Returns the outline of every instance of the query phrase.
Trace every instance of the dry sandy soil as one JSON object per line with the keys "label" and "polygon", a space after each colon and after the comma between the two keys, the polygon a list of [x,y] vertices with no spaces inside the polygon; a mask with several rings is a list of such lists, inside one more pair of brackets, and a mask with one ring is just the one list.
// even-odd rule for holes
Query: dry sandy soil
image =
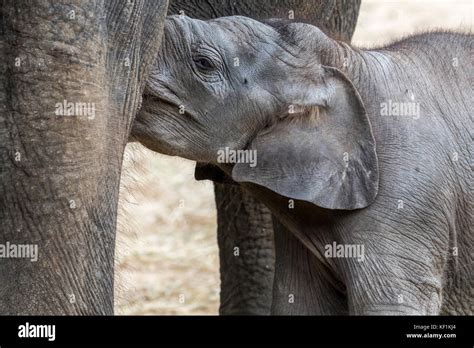
{"label": "dry sandy soil", "polygon": [[[216,215],[211,182],[195,182],[193,178],[194,162],[155,154],[138,145],[128,146],[126,153],[121,196],[116,262],[116,292],[115,308],[117,314],[217,314],[219,298],[218,252],[216,238]],[[431,28],[472,28],[473,5],[471,1],[439,0],[424,1],[408,0],[401,1],[363,0],[357,27],[353,42],[364,47],[385,43],[407,34]]]}

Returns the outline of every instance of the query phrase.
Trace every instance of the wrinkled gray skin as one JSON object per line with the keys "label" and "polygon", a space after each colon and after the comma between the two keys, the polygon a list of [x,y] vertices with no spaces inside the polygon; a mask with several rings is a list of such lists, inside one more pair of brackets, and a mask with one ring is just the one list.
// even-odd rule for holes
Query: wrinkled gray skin
{"label": "wrinkled gray skin", "polygon": [[[199,180],[212,179],[214,183],[218,225],[217,234],[220,258],[221,291],[219,313],[224,315],[233,314],[270,314],[274,273],[274,239],[271,213],[266,206],[250,196],[219,169],[213,165],[197,163],[195,178]],[[294,21],[302,21],[316,25],[335,37],[349,41],[354,31],[360,6],[360,0],[237,0],[170,0],[168,14],[184,13],[191,17],[205,20],[225,16],[242,15],[256,19],[277,18],[287,18],[290,14],[294,15]],[[239,247],[239,256],[235,256],[235,247]]]}
{"label": "wrinkled gray skin", "polygon": [[[33,244],[38,246],[38,262],[32,262],[28,259],[0,258],[0,314],[38,315],[113,314],[113,287],[115,235],[122,156],[147,77],[158,52],[168,1],[34,1],[4,1],[0,5],[1,29],[0,58],[0,244]],[[55,115],[55,105],[64,101],[75,103],[95,103],[95,117]]]}
{"label": "wrinkled gray skin", "polygon": [[[332,40],[312,25],[275,22],[270,26],[242,17],[229,17],[206,22],[182,17],[167,19],[161,53],[145,91],[147,97],[134,125],[133,134],[152,150],[217,165],[250,193],[269,207],[274,215],[290,232],[276,228],[276,266],[272,305],[272,314],[472,314],[472,201],[469,195],[469,141],[468,122],[472,109],[469,93],[470,66],[469,45],[473,36],[440,32],[416,35],[377,50],[360,50]],[[218,150],[224,148],[257,150],[258,165],[218,163]],[[353,257],[330,258],[325,256],[326,246],[334,242],[345,245],[364,245],[364,261]],[[382,107],[389,103],[419,103],[419,111],[407,116],[384,115]],[[179,104],[184,106],[185,114],[179,114]],[[240,65],[232,65],[238,56]]]}

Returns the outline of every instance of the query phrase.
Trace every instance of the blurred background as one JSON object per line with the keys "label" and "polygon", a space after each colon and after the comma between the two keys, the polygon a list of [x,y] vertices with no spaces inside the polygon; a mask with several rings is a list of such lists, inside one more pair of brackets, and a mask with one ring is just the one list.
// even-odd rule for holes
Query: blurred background
{"label": "blurred background", "polygon": [[[175,314],[182,315],[217,314],[219,303],[219,269],[216,233],[216,215],[212,182],[198,182],[194,180],[194,163],[183,159],[158,155],[137,144],[127,145],[122,179],[117,241],[116,264],[115,314],[139,315],[144,314]],[[474,7],[472,0],[397,0],[363,0],[353,41],[354,45],[369,47],[386,43],[411,33],[432,28],[459,29],[472,30],[472,24]]]}

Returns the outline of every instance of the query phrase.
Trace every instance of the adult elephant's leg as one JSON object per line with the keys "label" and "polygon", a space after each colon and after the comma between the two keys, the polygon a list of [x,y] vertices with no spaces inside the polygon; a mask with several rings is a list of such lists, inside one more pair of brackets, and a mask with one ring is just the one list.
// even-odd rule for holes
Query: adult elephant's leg
{"label": "adult elephant's leg", "polygon": [[349,41],[354,31],[359,11],[361,0],[262,0],[258,1],[252,0],[209,0],[205,1],[197,0],[170,0],[169,14],[176,14],[183,13],[191,17],[205,20],[218,17],[237,15],[247,16],[258,20],[272,18],[286,18],[291,20],[308,22],[318,26],[325,31],[330,33],[339,39]]}
{"label": "adult elephant's leg", "polygon": [[20,244],[33,245],[29,258],[0,258],[0,314],[112,314],[115,230],[120,174],[123,151],[149,68],[158,51],[167,2],[163,1],[147,4],[143,2],[61,1],[36,1],[33,6],[28,2],[4,0],[1,5],[0,80],[0,245],[14,248]]}
{"label": "adult elephant's leg", "polygon": [[228,315],[233,314],[249,314],[262,315],[269,314],[272,297],[271,290],[273,282],[274,266],[274,256],[272,222],[271,213],[266,207],[236,185],[215,184],[215,194],[218,213],[218,242],[220,255],[221,293],[220,313]]}
{"label": "adult elephant's leg", "polygon": [[273,223],[275,239],[275,247],[276,259],[271,314],[277,315],[348,315],[348,309],[344,284],[335,278],[330,270],[299,240],[285,227],[274,218]]}

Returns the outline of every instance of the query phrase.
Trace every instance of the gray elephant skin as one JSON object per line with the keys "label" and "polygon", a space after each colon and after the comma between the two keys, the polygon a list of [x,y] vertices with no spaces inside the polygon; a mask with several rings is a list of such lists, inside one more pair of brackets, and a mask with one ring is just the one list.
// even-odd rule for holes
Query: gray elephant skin
{"label": "gray elephant skin", "polygon": [[[272,314],[472,314],[472,197],[469,193],[469,123],[473,105],[469,93],[472,74],[469,50],[472,34],[437,32],[414,35],[378,49],[362,50],[332,39],[312,25],[275,20],[264,24],[245,17],[230,17],[207,21],[193,20],[183,16],[173,16],[166,21],[164,38],[158,59],[145,89],[144,102],[133,127],[133,135],[152,150],[217,166],[258,200],[267,205],[284,228],[275,228],[276,265],[272,304]],[[224,151],[249,157],[222,158]]]}
{"label": "gray elephant skin", "polygon": [[0,245],[28,245],[37,247],[37,262],[16,258],[0,258],[0,314],[36,315],[91,314],[113,314],[115,235],[119,186],[123,153],[149,72],[158,52],[168,1],[14,1],[6,0],[1,3],[0,80]]}
{"label": "gray elephant skin", "polygon": [[[49,2],[40,0],[34,3],[19,1],[4,1],[1,7],[2,29],[0,45],[2,49],[0,153],[2,157],[0,176],[0,244],[32,245],[38,247],[38,263],[15,259],[2,259],[0,267],[1,290],[0,314],[109,314],[113,312],[113,267],[118,190],[123,150],[151,62],[157,53],[167,1],[113,1]],[[268,313],[273,272],[273,240],[271,217],[264,205],[257,202],[236,187],[216,186],[219,219],[219,238],[222,256],[236,244],[241,245],[241,253],[252,257],[233,259],[220,257],[223,285],[221,313]],[[284,0],[248,1],[210,1],[176,0],[169,5],[170,14],[184,9],[186,13],[202,18],[209,18],[225,14],[242,14],[265,17],[279,15],[286,16],[292,9],[295,18],[315,22],[343,38],[350,37],[354,28],[360,1],[304,1]],[[55,114],[55,105],[93,105],[93,112],[82,117],[64,117]],[[255,256],[270,261],[266,274],[253,272]],[[255,232],[261,233],[261,239],[250,238]],[[264,288],[255,288],[256,283],[264,284]],[[266,244],[268,252],[261,253]]]}
{"label": "gray elephant skin", "polygon": [[[197,163],[196,176],[198,180],[210,179],[215,181],[214,185],[218,228],[217,233],[220,261],[220,277],[221,285],[219,313],[223,315],[251,314],[255,315],[270,314],[275,261],[274,250],[274,225],[269,209],[238,186],[216,166]],[[357,0],[333,0],[329,1],[313,0],[210,0],[206,1],[194,0],[171,0],[168,11],[169,15],[182,14],[203,20],[232,15],[242,15],[260,20],[270,18],[290,18],[294,21],[301,21],[313,24],[335,37],[349,41],[354,31],[361,1]],[[283,226],[275,222],[280,230]]]}

